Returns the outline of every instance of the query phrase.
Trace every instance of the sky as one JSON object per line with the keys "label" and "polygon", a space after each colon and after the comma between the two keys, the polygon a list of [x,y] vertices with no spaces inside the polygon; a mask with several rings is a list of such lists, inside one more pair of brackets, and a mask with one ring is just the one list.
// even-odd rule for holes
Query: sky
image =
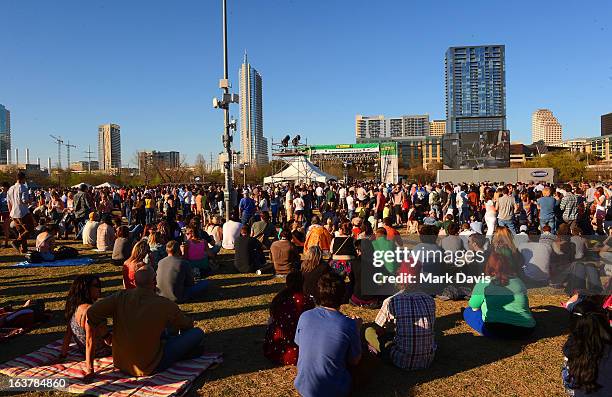
{"label": "sky", "polygon": [[[312,144],[355,143],[355,114],[383,115],[429,114],[431,119],[445,119],[444,54],[448,46],[495,44],[506,45],[507,124],[513,141],[531,142],[531,113],[539,108],[550,108],[563,126],[564,138],[600,135],[600,115],[612,112],[612,0],[594,0],[587,3],[566,0],[460,1],[305,0],[228,0],[229,79],[238,93],[238,71],[246,49],[249,61],[263,76],[264,135],[270,140],[298,133]],[[57,158],[57,148],[48,134],[58,135],[78,146],[72,150],[71,160],[85,160],[88,145],[97,153],[97,125],[110,122],[120,124],[123,166],[136,166],[135,153],[139,150],[178,150],[192,163],[200,152],[208,160],[222,149],[223,112],[212,108],[212,97],[221,95],[217,84],[223,73],[221,0],[69,0],[1,0],[0,102],[11,111],[13,148],[30,148],[31,158]],[[240,107],[233,105],[230,112],[238,120]]]}

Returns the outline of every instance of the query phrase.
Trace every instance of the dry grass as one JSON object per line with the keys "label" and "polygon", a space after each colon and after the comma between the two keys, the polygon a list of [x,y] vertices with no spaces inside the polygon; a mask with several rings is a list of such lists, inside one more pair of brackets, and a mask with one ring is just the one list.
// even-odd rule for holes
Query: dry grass
{"label": "dry grass", "polygon": [[[409,372],[372,362],[363,380],[367,383],[355,393],[359,396],[490,396],[564,396],[559,373],[562,360],[561,347],[565,339],[567,315],[558,304],[565,298],[557,292],[547,289],[533,291],[530,300],[539,327],[530,340],[524,342],[493,340],[475,336],[462,320],[460,309],[466,302],[437,302],[436,332],[438,348],[434,364],[428,370]],[[281,282],[268,276],[229,274],[231,255],[225,255],[221,273],[212,277],[212,288],[205,302],[181,305],[207,333],[207,343],[211,351],[223,351],[226,361],[217,368],[205,372],[189,393],[210,396],[289,396],[298,395],[292,386],[296,371],[294,367],[273,367],[262,355],[262,343],[268,316],[267,307],[275,293],[282,288]],[[121,270],[109,264],[109,256],[86,252],[97,260],[89,267],[13,269],[7,266],[19,260],[12,250],[0,250],[0,305],[10,303],[20,304],[29,298],[43,298],[53,313],[53,319],[41,327],[0,346],[0,363],[24,354],[61,337],[64,329],[62,312],[65,296],[74,275],[83,272],[96,273],[102,276],[105,295],[121,287]],[[375,310],[355,308],[347,305],[342,308],[345,313],[358,315],[371,322],[377,314]]]}

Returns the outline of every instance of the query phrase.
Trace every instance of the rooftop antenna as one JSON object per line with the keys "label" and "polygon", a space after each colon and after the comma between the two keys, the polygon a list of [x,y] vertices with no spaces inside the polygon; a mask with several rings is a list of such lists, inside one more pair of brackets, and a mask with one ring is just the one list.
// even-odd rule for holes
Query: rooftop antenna
{"label": "rooftop antenna", "polygon": [[64,142],[61,138],[62,137],[57,137],[53,135],[50,134],[50,136],[56,143],[58,147],[58,159],[57,163],[58,165],[58,169],[62,170],[61,169],[62,167],[61,164],[61,147]]}

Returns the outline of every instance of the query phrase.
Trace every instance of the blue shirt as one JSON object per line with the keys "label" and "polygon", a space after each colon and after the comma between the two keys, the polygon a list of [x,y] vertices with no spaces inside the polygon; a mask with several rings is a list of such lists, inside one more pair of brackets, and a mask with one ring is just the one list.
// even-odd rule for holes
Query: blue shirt
{"label": "blue shirt", "polygon": [[540,207],[540,219],[547,220],[554,219],[555,215],[554,210],[556,204],[556,200],[550,196],[546,196],[539,198],[537,202]]}
{"label": "blue shirt", "polygon": [[299,319],[295,336],[295,342],[299,347],[299,353],[297,365],[298,372],[294,384],[300,395],[304,397],[332,397],[348,395],[351,389],[351,378],[347,366],[347,360],[357,358],[361,353],[361,344],[355,321],[336,311],[330,310],[320,307],[302,313]]}
{"label": "blue shirt", "polygon": [[1,192],[0,195],[0,213],[9,213],[7,196],[6,192]]}
{"label": "blue shirt", "polygon": [[244,213],[242,214],[251,215],[255,213],[255,202],[252,198],[248,197],[245,197],[240,200],[239,207],[239,209]]}

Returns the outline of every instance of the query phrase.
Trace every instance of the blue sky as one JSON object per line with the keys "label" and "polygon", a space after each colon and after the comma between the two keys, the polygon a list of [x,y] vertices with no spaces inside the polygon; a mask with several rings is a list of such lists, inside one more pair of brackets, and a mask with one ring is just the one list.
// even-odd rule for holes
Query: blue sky
{"label": "blue sky", "polygon": [[[355,114],[374,115],[430,114],[431,119],[444,118],[444,53],[450,45],[506,44],[507,114],[512,141],[530,141],[531,113],[538,108],[551,108],[564,127],[564,137],[599,135],[600,115],[612,111],[612,1],[603,0],[584,2],[566,1],[394,1],[304,0],[300,1],[228,0],[229,24],[230,78],[237,93],[239,65],[247,48],[250,62],[263,76],[264,134],[270,139],[298,132],[311,143],[353,143]],[[57,156],[49,134],[60,135],[78,146],[71,159],[84,159],[87,144],[97,151],[97,125],[110,121],[121,124],[123,163],[134,165],[134,153],[139,149],[179,150],[192,162],[197,154],[217,153],[221,148],[222,112],[211,107],[211,98],[220,94],[217,85],[222,73],[221,0],[115,0],[59,1],[0,0],[2,49],[0,53],[0,102],[12,111],[13,147],[31,149],[31,158]],[[238,119],[238,105],[231,112]]]}

